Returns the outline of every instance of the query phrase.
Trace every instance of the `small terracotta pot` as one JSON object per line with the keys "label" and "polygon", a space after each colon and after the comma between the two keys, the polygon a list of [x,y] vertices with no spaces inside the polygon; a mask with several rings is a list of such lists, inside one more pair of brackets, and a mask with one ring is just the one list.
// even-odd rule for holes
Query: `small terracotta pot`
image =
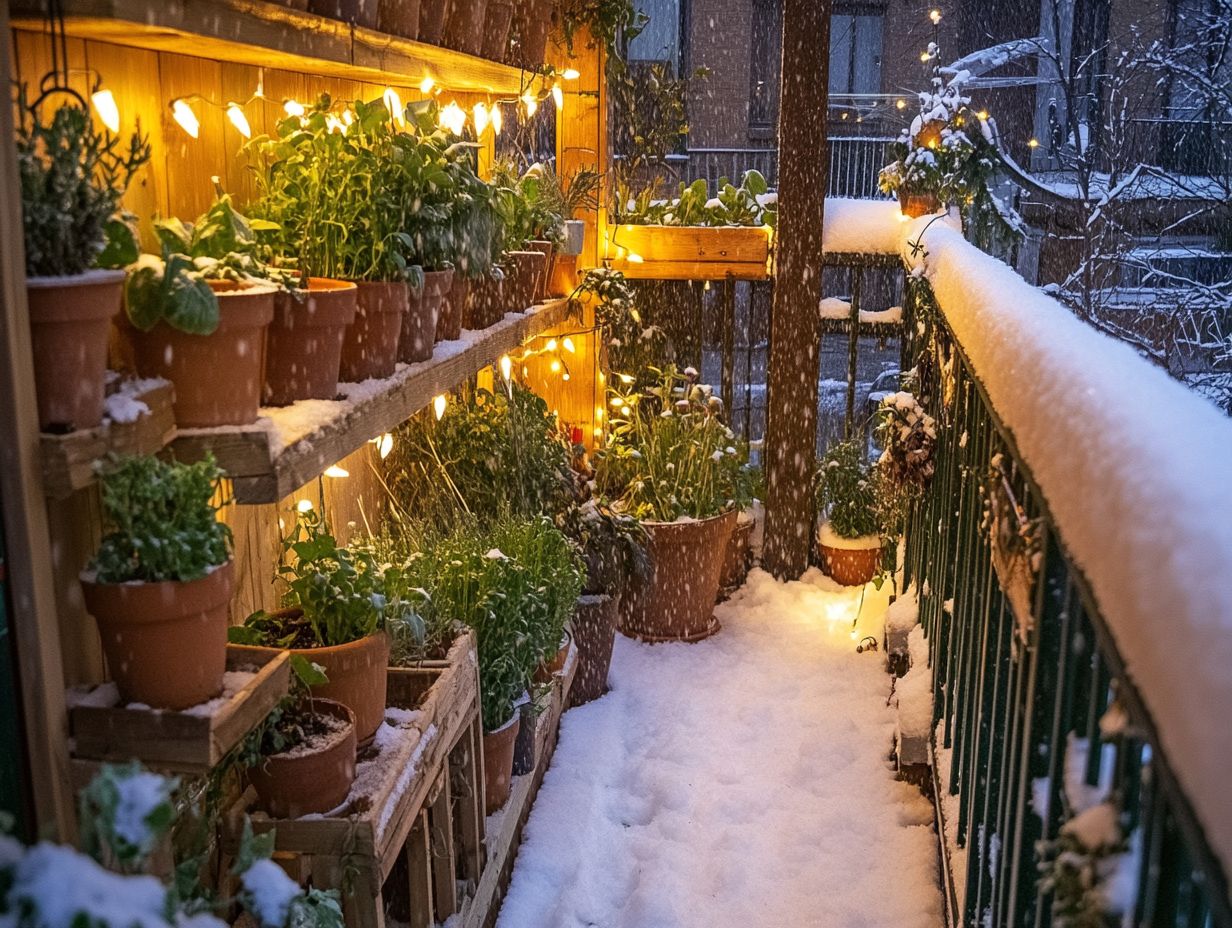
{"label": "small terracotta pot", "polygon": [[549,277],[547,292],[549,297],[569,297],[577,287],[578,281],[577,265],[578,259],[577,255],[562,254],[558,252],[553,257]]}
{"label": "small terracotta pot", "polygon": [[94,270],[79,275],[59,278],[28,278],[27,297],[40,429],[72,430],[93,428],[101,423],[104,407],[104,394],[110,321],[121,308],[125,272],[121,270]]}
{"label": "small terracotta pot", "polygon": [[267,405],[286,405],[301,399],[334,399],[336,395],[342,347],[347,328],[355,319],[357,288],[353,283],[320,278],[310,278],[308,293],[296,296],[282,290],[276,296],[274,318],[269,330],[265,377],[264,400]]}
{"label": "small terracotta pot", "polygon": [[385,378],[391,376],[396,368],[400,335],[409,300],[409,287],[403,282],[373,282],[357,281],[357,309],[354,321],[347,331],[342,347],[339,380],[345,382],[358,382],[372,378]]}
{"label": "small terracotta pot", "polygon": [[882,546],[856,549],[833,547],[819,542],[818,545],[823,571],[838,583],[847,586],[861,586],[871,581],[877,573],[882,561]]}
{"label": "small terracotta pot", "polygon": [[558,674],[563,673],[567,661],[572,639],[572,635],[567,628],[558,650],[549,658],[541,662],[536,668],[533,675],[534,682],[542,684],[551,683]]}
{"label": "small terracotta pot", "polygon": [[221,691],[226,659],[228,613],[233,588],[234,562],[229,560],[198,580],[116,584],[81,581],[86,608],[96,619],[109,670],[124,701],[142,703],[158,709],[184,710],[213,698]]}
{"label": "small terracotta pot", "polygon": [[749,543],[756,522],[738,519],[727,546],[720,584],[721,590],[728,592],[733,591],[745,582],[752,562],[752,551]]}
{"label": "small terracotta pot", "polygon": [[471,288],[471,281],[464,275],[455,271],[449,293],[443,303],[437,321],[436,342],[456,340],[460,338]]}
{"label": "small terracotta pot", "polygon": [[520,719],[518,732],[514,745],[512,772],[513,776],[521,776],[533,772],[538,762],[537,726],[539,715],[533,701],[528,699],[516,708]]}
{"label": "small terracotta pot", "polygon": [[607,692],[609,670],[619,616],[620,593],[581,595],[572,622],[573,636],[578,652],[578,666],[570,691],[570,706],[580,705],[598,698]]}
{"label": "small terracotta pot", "polygon": [[483,275],[472,283],[470,299],[464,309],[463,326],[469,330],[480,330],[485,329],[501,321],[505,316],[509,301],[506,295],[506,289],[512,288],[512,282],[507,278],[502,280],[490,275]]}
{"label": "small terracotta pot", "polygon": [[441,307],[449,291],[454,273],[452,269],[425,272],[423,285],[417,293],[409,287],[408,309],[403,319],[399,349],[399,360],[409,363],[428,361],[432,357]]}
{"label": "small terracotta pot", "polygon": [[292,654],[297,654],[323,667],[330,682],[313,688],[313,696],[336,701],[348,707],[355,715],[356,740],[363,745],[373,736],[383,720],[386,704],[386,684],[390,650],[390,639],[384,631],[341,645],[316,648],[290,649]]}
{"label": "small terracotta pot", "polygon": [[420,0],[378,0],[377,29],[381,32],[413,40],[418,38],[420,14]]}
{"label": "small terracotta pot", "polygon": [[338,807],[346,801],[356,774],[356,758],[357,746],[354,715],[347,706],[330,700],[314,698],[312,704],[315,712],[344,720],[348,727],[345,733],[319,750],[272,755],[264,759],[264,763],[249,769],[248,775],[264,810],[274,818],[298,818],[305,815],[325,813]]}
{"label": "small terracotta pot", "polygon": [[209,281],[219,303],[219,327],[210,335],[189,335],[161,321],[147,333],[130,328],[138,374],[166,378],[174,383],[174,412],[178,427],[209,427],[252,424],[258,417],[264,380],[263,370],[268,326],[274,317],[275,288],[240,288],[231,281]]}
{"label": "small terracotta pot", "polygon": [[543,302],[547,297],[549,273],[556,247],[551,242],[543,240],[534,240],[529,243],[529,247],[544,254],[543,270],[540,272],[535,292],[535,302]]}
{"label": "small terracotta pot", "polygon": [[507,273],[504,290],[507,311],[523,312],[535,303],[538,290],[546,263],[546,253],[536,250],[506,252],[504,260]]}
{"label": "small terracotta pot", "polygon": [[442,42],[446,47],[474,55],[480,55],[483,49],[486,8],[488,0],[450,0]]}
{"label": "small terracotta pot", "polygon": [[378,14],[378,0],[309,0],[308,6],[309,12],[365,28],[375,28]]}
{"label": "small terracotta pot", "polygon": [[418,41],[439,46],[443,35],[450,0],[420,0]]}
{"label": "small terracotta pot", "polygon": [[485,19],[482,53],[484,58],[495,61],[503,61],[507,55],[509,32],[512,21],[514,4],[505,0],[488,0]]}
{"label": "small terracotta pot", "polygon": [[713,615],[726,548],[737,519],[735,510],[717,516],[695,521],[666,523],[644,522],[652,566],[647,577],[634,579],[622,601],[621,632],[648,642],[697,641],[714,634],[719,626]]}
{"label": "small terracotta pot", "polygon": [[903,215],[916,218],[933,214],[938,212],[943,208],[939,199],[934,193],[911,194],[900,188],[899,192],[900,210]]}
{"label": "small terracotta pot", "polygon": [[520,715],[516,710],[511,719],[495,732],[484,732],[483,739],[485,783],[485,814],[490,815],[504,806],[510,795],[514,750],[520,726]]}

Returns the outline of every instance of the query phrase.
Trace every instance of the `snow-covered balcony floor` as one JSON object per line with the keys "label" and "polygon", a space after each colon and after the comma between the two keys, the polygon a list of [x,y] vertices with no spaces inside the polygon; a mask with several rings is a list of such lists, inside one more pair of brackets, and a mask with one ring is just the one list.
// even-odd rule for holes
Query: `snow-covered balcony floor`
{"label": "snow-covered balcony floor", "polygon": [[801,582],[782,584],[755,570],[745,588],[717,610],[723,631],[700,644],[643,645],[618,636],[611,676],[612,690],[600,700],[565,713],[557,751],[529,820],[497,928],[741,928],[779,926],[934,928],[943,922],[931,806],[915,787],[896,779],[890,756],[896,715],[887,705],[891,682],[881,652],[856,654],[851,625],[859,614],[857,636],[880,635],[887,591],[860,596],[811,570]]}

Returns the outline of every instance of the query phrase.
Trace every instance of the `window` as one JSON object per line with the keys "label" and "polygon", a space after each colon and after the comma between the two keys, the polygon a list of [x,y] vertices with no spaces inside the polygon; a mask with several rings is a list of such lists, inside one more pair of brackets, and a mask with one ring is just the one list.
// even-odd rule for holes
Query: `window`
{"label": "window", "polygon": [[681,69],[681,0],[640,0],[634,5],[649,17],[649,21],[641,33],[627,43],[627,56],[630,62],[669,62],[671,72],[679,77]]}
{"label": "window", "polygon": [[830,95],[873,94],[881,92],[881,71],[883,15],[877,11],[835,12],[831,19],[829,89]]}
{"label": "window", "polygon": [[774,133],[777,124],[781,56],[782,13],[781,0],[754,0],[751,43],[751,78],[749,110],[749,127],[751,133]]}

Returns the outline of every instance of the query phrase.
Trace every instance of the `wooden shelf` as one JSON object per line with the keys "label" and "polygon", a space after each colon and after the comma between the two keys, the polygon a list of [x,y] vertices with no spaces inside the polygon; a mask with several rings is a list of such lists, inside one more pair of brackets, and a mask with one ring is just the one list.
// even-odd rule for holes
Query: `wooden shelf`
{"label": "wooden shelf", "polygon": [[[64,0],[65,27],[70,36],[147,49],[244,64],[285,69],[370,82],[416,85],[427,75],[459,92],[514,94],[521,92],[523,72],[516,68],[466,54],[389,35],[262,0],[169,0],[160,4],[142,0]],[[42,31],[44,27],[44,0],[10,0],[11,26]]]}
{"label": "wooden shelf", "polygon": [[211,451],[233,482],[236,501],[248,504],[279,502],[374,437],[391,430],[431,403],[434,397],[449,390],[532,337],[566,320],[570,303],[561,298],[532,308],[527,313],[507,315],[500,323],[478,332],[465,331],[460,341],[438,343],[431,361],[402,366],[387,380],[341,385],[342,400],[302,401],[287,407],[262,409],[262,418],[249,427],[180,430],[171,448],[180,461],[195,461]]}
{"label": "wooden shelf", "polygon": [[106,420],[96,428],[76,431],[62,435],[42,434],[40,438],[45,496],[54,499],[65,499],[78,490],[93,484],[97,477],[94,465],[109,454],[127,455],[157,453],[172,439],[175,433],[172,384],[164,380],[150,380],[138,389],[124,388],[134,400],[145,404],[148,410],[131,422],[115,422]]}

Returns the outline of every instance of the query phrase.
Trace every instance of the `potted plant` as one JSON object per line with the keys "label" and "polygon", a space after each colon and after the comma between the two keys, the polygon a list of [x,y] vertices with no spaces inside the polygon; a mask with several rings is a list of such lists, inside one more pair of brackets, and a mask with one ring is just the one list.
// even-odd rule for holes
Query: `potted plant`
{"label": "potted plant", "polygon": [[211,457],[190,465],[145,456],[124,458],[102,474],[101,489],[104,534],[98,551],[81,579],[86,608],[96,618],[108,667],[124,700],[167,709],[185,709],[214,697],[221,691],[225,666],[228,612],[233,586],[233,562],[230,555],[231,532],[217,517],[219,484],[223,475]]}
{"label": "potted plant", "polygon": [[363,745],[373,736],[384,718],[386,679],[391,643],[384,626],[412,607],[398,598],[396,569],[383,567],[369,550],[341,546],[322,517],[313,510],[297,513],[296,523],[283,541],[284,560],[276,575],[285,586],[281,609],[272,613],[260,611],[249,616],[243,625],[230,628],[229,639],[235,644],[286,648],[321,668],[328,679],[313,684],[313,695],[340,702],[354,712],[357,740]]}
{"label": "potted plant", "polygon": [[555,205],[555,210],[563,219],[563,230],[550,267],[548,277],[548,296],[568,296],[577,287],[577,261],[583,250],[585,235],[585,221],[573,217],[582,209],[593,210],[598,208],[597,194],[603,176],[594,170],[582,169],[573,174],[564,184],[554,172],[545,171],[542,180],[545,197]]}
{"label": "potted plant", "polygon": [[148,141],[135,132],[124,149],[118,136],[96,130],[83,103],[62,104],[47,123],[41,119],[37,107],[27,107],[24,86],[18,87],[17,145],[27,277],[27,296],[40,429],[91,429],[102,421],[109,324],[120,308],[125,266],[138,258],[136,236],[128,217],[118,213],[120,201],[133,177],[151,156]]}
{"label": "potted plant", "polygon": [[511,162],[502,162],[494,168],[492,178],[494,189],[493,198],[501,220],[504,237],[503,261],[507,277],[504,292],[507,308],[520,313],[535,303],[544,284],[550,245],[545,243],[542,247],[535,247],[533,240],[542,227],[543,219],[538,203],[538,178],[529,172],[520,177]]}
{"label": "potted plant", "polygon": [[818,508],[825,516],[818,529],[818,542],[823,570],[841,585],[860,586],[870,581],[878,574],[882,559],[883,543],[875,483],[870,469],[864,462],[859,443],[853,439],[833,445],[816,466],[815,491]]}
{"label": "potted plant", "polygon": [[[616,500],[621,509],[642,521],[647,533],[652,567],[645,582],[631,584],[622,607],[621,632],[649,641],[697,641],[719,630],[713,614],[725,552],[740,509],[746,505],[747,482],[741,476],[747,458],[733,434],[721,420],[722,402],[700,383],[691,367],[682,374],[672,367],[655,373],[656,383],[639,392],[613,391],[607,443],[598,457],[597,486]],[[682,587],[678,578],[688,575],[692,581]]]}

